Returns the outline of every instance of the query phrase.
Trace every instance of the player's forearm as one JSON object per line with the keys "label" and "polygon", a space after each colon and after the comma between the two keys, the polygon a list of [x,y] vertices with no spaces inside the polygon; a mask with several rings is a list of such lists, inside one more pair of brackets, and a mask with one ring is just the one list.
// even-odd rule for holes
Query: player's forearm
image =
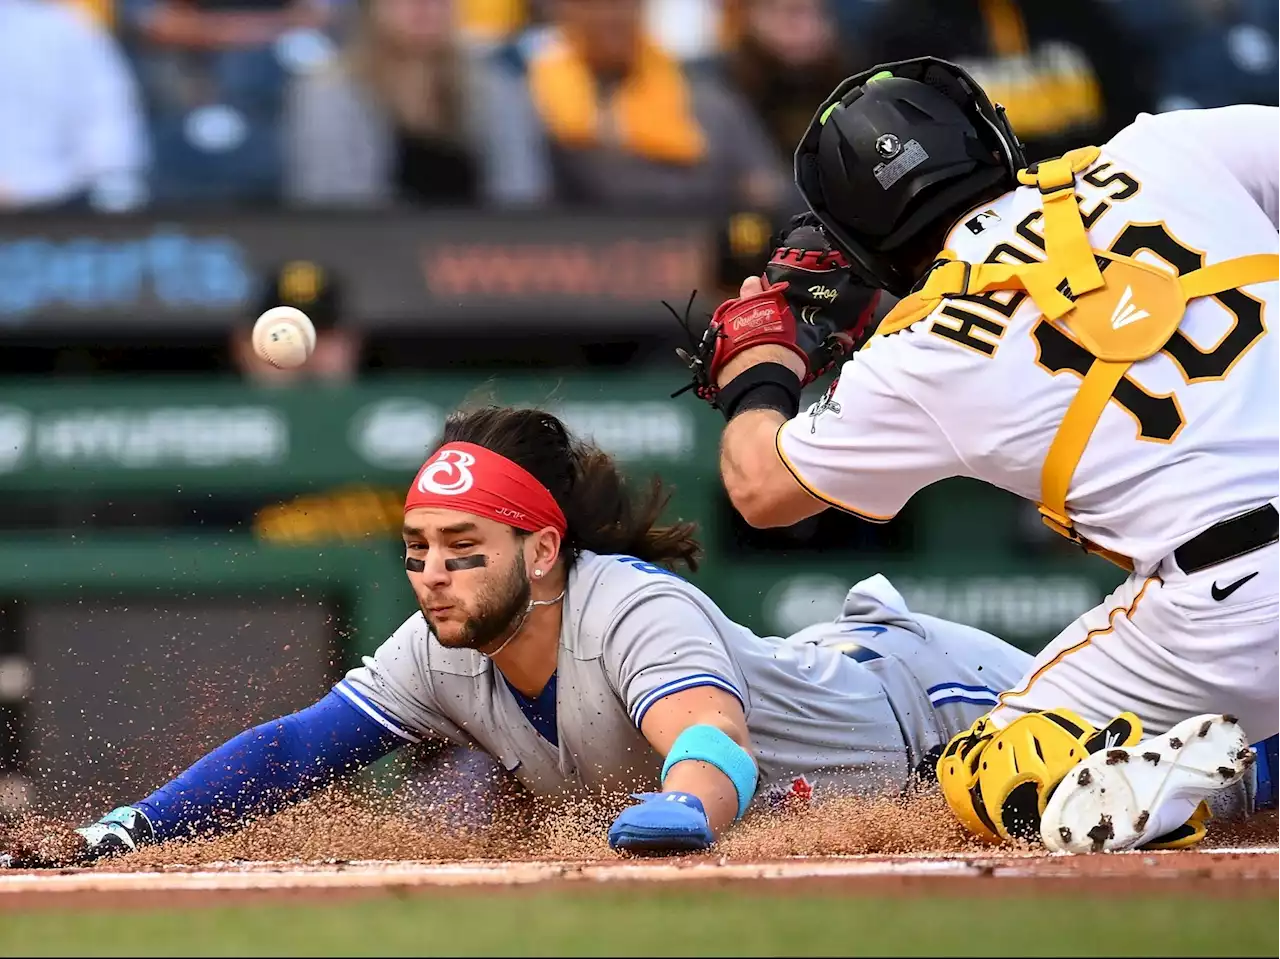
{"label": "player's forearm", "polygon": [[674,765],[662,783],[663,792],[682,792],[694,795],[702,802],[710,827],[717,838],[736,820],[739,802],[737,790],[731,779],[715,766],[703,761],[687,760]]}
{"label": "player's forearm", "polygon": [[215,749],[135,806],[150,819],[158,841],[215,833],[242,821],[249,816],[271,811],[301,799],[343,774],[355,771],[391,752],[402,743],[397,737],[358,712],[334,692],[307,709],[246,731]]}
{"label": "player's forearm", "polygon": [[741,414],[728,423],[722,436],[720,459],[721,476],[727,494],[736,509],[750,522],[748,514],[756,512],[763,497],[756,479],[759,475],[764,452],[776,458],[774,439],[777,431],[785,421],[781,413],[771,410],[752,410]]}
{"label": "player's forearm", "polygon": [[804,490],[786,468],[778,454],[776,444],[778,431],[786,421],[783,415],[775,410],[761,409],[743,412],[728,423],[722,437],[720,463],[721,477],[727,494],[734,507],[748,524],[757,528],[789,526],[818,512],[825,507]]}
{"label": "player's forearm", "polygon": [[645,715],[641,731],[665,758],[662,791],[666,793],[690,793],[702,802],[711,829],[717,836],[736,820],[754,794],[756,775],[746,718],[741,703],[730,693],[712,686],[701,686],[672,694],[656,702]]}

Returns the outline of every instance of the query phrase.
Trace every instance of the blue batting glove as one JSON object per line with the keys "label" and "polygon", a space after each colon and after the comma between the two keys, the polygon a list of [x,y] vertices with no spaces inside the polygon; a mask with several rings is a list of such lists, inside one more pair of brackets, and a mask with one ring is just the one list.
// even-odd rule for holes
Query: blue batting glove
{"label": "blue batting glove", "polygon": [[608,838],[611,848],[630,852],[649,853],[666,853],[705,850],[713,844],[714,838],[702,803],[696,796],[682,792],[632,794],[632,798],[643,800],[641,804],[629,807],[620,814],[609,828]]}

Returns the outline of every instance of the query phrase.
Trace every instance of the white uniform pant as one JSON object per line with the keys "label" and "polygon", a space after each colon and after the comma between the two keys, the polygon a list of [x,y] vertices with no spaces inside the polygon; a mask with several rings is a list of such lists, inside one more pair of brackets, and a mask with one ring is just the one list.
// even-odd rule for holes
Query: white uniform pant
{"label": "white uniform pant", "polygon": [[[1189,575],[1181,571],[1171,555],[1148,577],[1133,575],[1103,602],[1070,625],[1037,656],[1019,684],[1001,695],[992,715],[993,721],[1002,727],[1028,711],[1067,707],[1099,727],[1122,711],[1131,711],[1143,721],[1144,738],[1162,734],[1184,718],[1205,713],[1228,713],[1237,716],[1251,742],[1260,742],[1277,733],[1280,610],[1277,591],[1279,546],[1273,544]],[[1227,596],[1215,600],[1214,595],[1249,577]]]}

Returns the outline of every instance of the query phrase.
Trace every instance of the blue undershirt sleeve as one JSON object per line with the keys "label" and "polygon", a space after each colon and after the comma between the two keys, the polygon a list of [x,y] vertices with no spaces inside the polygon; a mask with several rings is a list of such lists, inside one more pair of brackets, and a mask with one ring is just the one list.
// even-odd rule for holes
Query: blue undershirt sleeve
{"label": "blue undershirt sleeve", "polygon": [[406,741],[365,714],[332,690],[324,699],[303,710],[247,730],[207,754],[168,783],[134,806],[149,818],[159,841],[210,835],[234,826],[248,816],[275,811],[303,798],[342,775],[353,772],[393,752]]}

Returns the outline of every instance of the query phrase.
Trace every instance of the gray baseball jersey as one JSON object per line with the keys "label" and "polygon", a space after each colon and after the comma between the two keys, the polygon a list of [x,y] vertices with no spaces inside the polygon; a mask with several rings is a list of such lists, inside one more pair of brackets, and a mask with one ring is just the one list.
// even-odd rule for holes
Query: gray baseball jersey
{"label": "gray baseball jersey", "polygon": [[352,704],[409,742],[435,737],[484,749],[536,796],[555,801],[589,793],[658,789],[662,760],[638,730],[646,711],[665,696],[697,686],[714,686],[742,702],[760,775],[757,802],[800,777],[821,787],[869,793],[899,789],[922,755],[990,709],[997,693],[1018,679],[1030,657],[985,633],[911,613],[884,577],[873,577],[851,589],[842,617],[786,639],[758,636],[727,618],[705,593],[675,574],[631,557],[584,552],[570,571],[565,596],[556,676],[555,745],[538,732],[489,658],[475,651],[442,647],[419,612],[407,620],[363,665],[350,671],[336,689]]}

